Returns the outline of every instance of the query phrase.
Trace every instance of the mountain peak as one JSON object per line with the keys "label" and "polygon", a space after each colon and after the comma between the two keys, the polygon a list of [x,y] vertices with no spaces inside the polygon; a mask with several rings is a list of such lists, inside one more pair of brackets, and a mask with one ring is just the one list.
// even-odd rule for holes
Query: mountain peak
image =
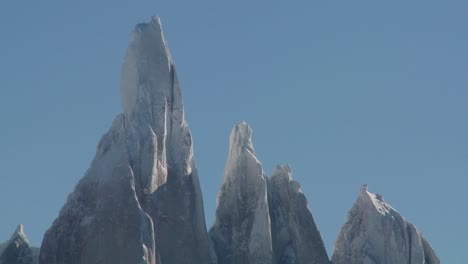
{"label": "mountain peak", "polygon": [[109,131],[102,139],[92,164],[67,201],[53,225],[45,234],[41,249],[41,263],[53,264],[62,263],[143,263],[148,264],[161,263],[210,263],[209,243],[204,215],[203,201],[193,154],[191,133],[185,120],[182,97],[175,67],[158,17],[153,17],[149,22],[136,25],[122,66],[120,89],[124,113],[118,117]]}
{"label": "mountain peak", "polygon": [[292,171],[289,165],[284,165],[278,164],[280,165],[277,165],[272,173],[270,178],[272,183],[277,186],[282,186],[287,189],[289,188],[286,186],[295,186],[296,191],[300,191],[300,185],[296,182],[294,180],[292,175]]}
{"label": "mountain peak", "polygon": [[289,165],[290,164],[278,164],[272,173],[271,178],[281,177],[286,178],[289,180],[292,180],[292,171]]}
{"label": "mountain peak", "polygon": [[[173,100],[166,100],[169,102],[164,102],[165,96],[170,98],[180,95],[173,92],[176,79],[172,57],[165,38],[159,17],[152,17],[151,21],[137,24],[132,34],[131,41],[126,53],[125,61],[122,68],[121,81],[121,93],[124,112],[127,118],[131,117],[133,112],[147,112],[151,109],[157,110],[150,114],[155,115],[161,112],[161,108],[164,104],[168,104]],[[160,108],[154,109],[154,105]]]}
{"label": "mountain peak", "polygon": [[336,242],[332,262],[336,264],[365,263],[423,263],[438,264],[440,262],[433,250],[416,227],[405,219],[404,217],[389,204],[385,202],[382,195],[369,192],[367,185],[361,187],[360,193],[356,202],[349,212],[345,223],[342,228]]}
{"label": "mountain peak", "polygon": [[241,121],[236,124],[232,130],[230,137],[230,145],[231,151],[234,151],[247,150],[253,154],[254,155],[255,155],[255,151],[252,142],[252,130],[248,124],[245,121]]}
{"label": "mountain peak", "polygon": [[369,192],[367,184],[366,184],[361,187],[361,191],[358,199],[356,203],[368,203],[379,213],[383,215],[387,214],[392,215],[399,216],[399,214],[391,205],[384,201],[384,199],[383,195],[376,193]]}
{"label": "mountain peak", "polygon": [[19,224],[12,235],[10,239],[10,241],[15,241],[13,240],[21,239],[22,242],[30,244],[29,243],[28,239],[24,231],[24,227],[23,224]]}
{"label": "mountain peak", "polygon": [[33,264],[37,263],[38,257],[38,249],[30,247],[28,239],[24,231],[24,226],[21,224],[16,228],[8,242],[0,245],[0,264]]}

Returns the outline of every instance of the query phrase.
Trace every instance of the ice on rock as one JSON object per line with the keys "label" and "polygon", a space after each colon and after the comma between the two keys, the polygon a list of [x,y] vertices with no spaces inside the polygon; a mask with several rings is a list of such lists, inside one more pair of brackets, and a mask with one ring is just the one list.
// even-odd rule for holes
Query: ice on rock
{"label": "ice on rock", "polygon": [[[218,193],[215,223],[207,235],[202,196],[194,158],[191,134],[185,119],[181,91],[176,71],[159,18],[152,18],[150,22],[138,24],[133,32],[122,69],[120,91],[122,97],[123,113],[117,116],[108,132],[102,137],[91,165],[68,198],[59,215],[44,236],[39,257],[39,264],[90,264],[94,263],[135,264],[326,264],[329,260],[307,201],[289,166],[277,166],[270,179],[266,176],[252,144],[252,131],[245,121],[236,124],[230,135],[230,146],[222,184]],[[428,242],[414,226],[408,222],[379,195],[370,193],[364,185],[337,239],[332,259],[334,264],[441,264]],[[29,247],[21,225],[8,242],[0,245],[0,264],[32,264],[36,258],[34,249]]]}
{"label": "ice on rock", "polygon": [[219,264],[257,263],[280,264],[304,263],[311,264],[325,264],[329,262],[323,243],[299,184],[292,177],[291,169],[287,166],[277,167],[270,180],[265,176],[262,166],[256,157],[251,137],[253,130],[244,122],[240,122],[233,128],[230,138],[230,147],[223,180],[218,196],[218,203],[215,222],[210,232]]}
{"label": "ice on rock", "polygon": [[36,264],[38,257],[38,249],[36,248],[30,247],[28,239],[24,231],[23,225],[19,225],[8,241],[0,245],[0,264]]}
{"label": "ice on rock", "polygon": [[202,199],[197,172],[193,156],[191,134],[185,121],[182,98],[175,68],[164,36],[159,18],[152,18],[151,22],[138,24],[132,34],[131,42],[127,50],[121,76],[121,94],[124,113],[117,117],[108,133],[102,138],[91,166],[68,199],[51,228],[46,232],[41,249],[40,264],[111,263],[181,263],[211,263]]}
{"label": "ice on rock", "polygon": [[262,166],[255,156],[255,151],[251,142],[252,129],[244,122],[240,122],[233,129],[230,136],[230,145],[229,154],[225,169],[223,182],[219,192],[218,197],[215,223],[210,231],[217,257],[218,264],[235,264],[240,263],[249,264],[271,264],[273,259],[271,244],[270,221],[267,194],[267,185]]}
{"label": "ice on rock", "polygon": [[412,224],[407,221],[392,207],[384,200],[382,195],[372,193],[368,191],[367,185],[364,185],[361,189],[358,199],[354,205],[348,213],[347,219],[344,225],[341,229],[339,236],[336,242],[332,260],[334,264],[371,264],[388,263],[411,264],[439,264],[440,262],[432,249],[419,230]]}
{"label": "ice on rock", "polygon": [[138,24],[132,35],[132,40],[127,50],[121,76],[121,91],[125,120],[125,128],[127,132],[127,142],[132,168],[138,171],[141,177],[137,183],[137,192],[153,192],[167,181],[168,167],[180,174],[189,175],[192,170],[193,151],[190,132],[184,118],[184,109],[177,74],[164,36],[159,18],[153,18],[151,22]]}

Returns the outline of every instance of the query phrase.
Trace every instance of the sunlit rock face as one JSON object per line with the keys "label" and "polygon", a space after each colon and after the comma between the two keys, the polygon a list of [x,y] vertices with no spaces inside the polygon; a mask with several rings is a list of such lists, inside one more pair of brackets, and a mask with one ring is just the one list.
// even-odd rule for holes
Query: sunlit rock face
{"label": "sunlit rock face", "polygon": [[36,264],[38,260],[38,256],[39,250],[30,246],[28,239],[24,231],[23,225],[19,225],[8,241],[0,245],[0,264]]}
{"label": "sunlit rock face", "polygon": [[336,242],[332,260],[334,264],[377,264],[388,263],[411,264],[439,264],[440,262],[430,245],[415,226],[404,219],[397,211],[384,201],[383,196],[369,192],[366,185],[363,186],[356,202],[348,213],[346,222],[341,229],[339,236]]}
{"label": "sunlit rock face", "polygon": [[291,171],[289,167],[278,166],[270,179],[266,177],[261,164],[256,157],[251,137],[253,130],[244,122],[240,122],[233,129],[231,133],[229,154],[225,169],[224,179],[218,194],[218,204],[215,222],[210,232],[217,258],[218,264],[256,263],[281,264],[303,263],[312,264],[325,264],[329,262],[323,243],[305,199],[298,183],[293,180]]}
{"label": "sunlit rock face", "polygon": [[252,129],[244,122],[240,122],[233,129],[230,136],[230,146],[228,159],[226,164],[223,182],[219,191],[218,197],[215,223],[210,231],[217,257],[218,264],[235,264],[239,263],[252,264],[271,264],[273,260],[273,254],[272,250],[266,178],[261,164],[256,157],[251,139]]}
{"label": "sunlit rock face", "polygon": [[51,228],[46,232],[42,245],[40,256],[40,264],[110,263],[211,263],[202,199],[196,167],[193,158],[191,134],[185,120],[181,94],[175,68],[158,18],[153,18],[151,22],[137,25],[132,35],[132,39],[126,54],[121,76],[121,91],[124,113],[117,117],[108,133],[102,138],[91,166],[68,199]]}

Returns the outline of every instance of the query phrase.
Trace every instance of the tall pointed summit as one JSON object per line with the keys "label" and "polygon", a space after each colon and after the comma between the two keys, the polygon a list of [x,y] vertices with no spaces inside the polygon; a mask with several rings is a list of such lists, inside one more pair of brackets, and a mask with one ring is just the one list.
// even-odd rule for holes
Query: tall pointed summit
{"label": "tall pointed summit", "polygon": [[0,264],[36,264],[38,256],[38,249],[30,246],[28,239],[24,231],[24,227],[20,224],[16,229],[8,241],[3,244],[0,244]]}
{"label": "tall pointed summit", "polygon": [[223,182],[219,191],[218,197],[215,223],[210,231],[218,258],[218,264],[235,264],[239,263],[252,264],[271,264],[273,259],[272,250],[266,178],[261,164],[256,157],[251,138],[252,130],[245,122],[239,122],[233,129],[230,136],[230,145],[228,158],[225,169]]}
{"label": "tall pointed summit", "polygon": [[275,168],[270,178],[268,188],[268,192],[274,255],[275,255],[275,264],[328,264],[329,260],[321,235],[317,227],[306,198],[302,191],[299,183],[293,179],[291,168],[287,165],[283,166],[280,165]]}
{"label": "tall pointed summit", "polygon": [[122,101],[124,113],[117,117],[109,131],[102,139],[98,146],[95,157],[90,167],[69,198],[51,228],[46,232],[42,245],[40,256],[40,264],[109,263],[211,263],[202,199],[196,167],[193,158],[191,135],[185,120],[181,94],[176,72],[162,29],[160,18],[152,18],[151,22],[138,24],[133,32],[122,69],[121,88]]}
{"label": "tall pointed summit", "polygon": [[255,155],[255,151],[252,142],[252,129],[244,122],[239,122],[233,129],[231,133],[229,154],[225,169],[224,179],[218,194],[218,206],[216,212],[216,219],[210,233],[217,256],[218,264],[237,264],[241,263],[262,264],[328,264],[329,260],[321,237],[316,226],[305,197],[300,189],[299,183],[294,180],[289,166],[277,166],[270,179],[265,175],[262,165]]}

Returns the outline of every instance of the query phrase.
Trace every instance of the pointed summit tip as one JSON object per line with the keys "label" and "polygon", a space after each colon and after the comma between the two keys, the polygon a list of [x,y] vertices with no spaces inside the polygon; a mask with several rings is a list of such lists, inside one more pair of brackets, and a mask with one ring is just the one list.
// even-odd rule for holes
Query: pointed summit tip
{"label": "pointed summit tip", "polygon": [[360,193],[364,193],[368,192],[368,185],[366,184],[364,184],[361,186]]}
{"label": "pointed summit tip", "polygon": [[162,30],[162,24],[161,20],[159,16],[152,16],[149,22],[144,22],[138,23],[135,27],[135,31],[138,32],[143,32],[149,29],[160,31]]}
{"label": "pointed summit tip", "polygon": [[[131,118],[134,111],[143,111],[148,112],[150,107],[156,104],[164,104],[164,96],[168,97],[174,97],[171,95],[178,95],[178,92],[174,92],[174,87],[178,85],[177,76],[175,73],[173,62],[169,47],[166,41],[159,17],[152,17],[149,22],[140,23],[136,25],[132,35],[131,41],[126,53],[125,60],[121,72],[121,82],[120,87],[123,107],[126,118]],[[158,113],[158,111],[153,111],[153,113]],[[169,102],[174,101],[170,98]]]}
{"label": "pointed summit tip", "polygon": [[10,241],[14,241],[19,238],[24,241],[24,242],[29,243],[28,239],[24,231],[24,227],[23,224],[19,224],[16,228],[14,232],[11,236]]}
{"label": "pointed summit tip", "polygon": [[24,234],[24,226],[23,224],[19,224],[15,230],[15,234]]}
{"label": "pointed summit tip", "polygon": [[248,124],[244,121],[241,121],[236,124],[232,130],[230,137],[230,146],[231,150],[236,149],[246,149],[253,153],[254,154],[255,153],[254,148],[252,142],[252,130]]}

